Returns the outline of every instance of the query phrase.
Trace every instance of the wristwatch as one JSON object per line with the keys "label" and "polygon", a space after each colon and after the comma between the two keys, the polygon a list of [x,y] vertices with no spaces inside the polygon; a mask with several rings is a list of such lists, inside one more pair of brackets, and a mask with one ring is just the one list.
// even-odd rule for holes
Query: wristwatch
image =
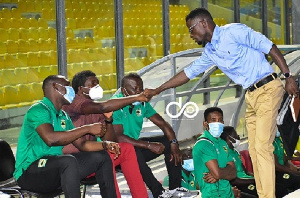
{"label": "wristwatch", "polygon": [[283,73],[284,77],[284,78],[288,78],[292,76],[291,72],[285,72],[287,73]]}
{"label": "wristwatch", "polygon": [[175,143],[173,144],[178,144],[178,143],[177,139],[172,139],[170,142],[170,144]]}

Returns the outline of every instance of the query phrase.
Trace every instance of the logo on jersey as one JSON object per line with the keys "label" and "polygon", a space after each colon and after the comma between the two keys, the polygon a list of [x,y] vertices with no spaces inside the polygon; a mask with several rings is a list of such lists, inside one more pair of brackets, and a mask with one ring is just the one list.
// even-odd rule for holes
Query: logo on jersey
{"label": "logo on jersey", "polygon": [[61,127],[64,129],[66,129],[66,122],[63,118],[61,121]]}

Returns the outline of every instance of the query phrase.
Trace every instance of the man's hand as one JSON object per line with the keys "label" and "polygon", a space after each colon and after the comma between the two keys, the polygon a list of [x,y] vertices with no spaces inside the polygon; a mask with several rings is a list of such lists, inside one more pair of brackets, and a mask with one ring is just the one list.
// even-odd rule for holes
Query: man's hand
{"label": "man's hand", "polygon": [[241,193],[239,189],[235,186],[232,187],[232,188],[234,195],[235,198],[240,198],[241,196],[241,194],[239,193]]}
{"label": "man's hand", "polygon": [[114,159],[118,158],[118,157],[121,153],[120,147],[118,143],[110,141],[105,141],[107,149],[107,151],[113,154],[115,154],[115,155]]}
{"label": "man's hand", "polygon": [[157,90],[155,89],[147,89],[149,88],[145,89],[145,91],[143,92],[148,99],[151,100],[152,97],[156,95],[157,95]]}
{"label": "man's hand", "polygon": [[89,125],[89,130],[90,134],[95,135],[101,137],[105,135],[106,131],[106,124],[104,123],[97,123]]}
{"label": "man's hand", "polygon": [[164,151],[165,147],[162,143],[158,142],[149,142],[148,145],[148,149],[153,152],[157,154],[160,154]]}
{"label": "man's hand", "polygon": [[171,153],[170,160],[171,161],[175,160],[175,166],[178,166],[176,165],[182,163],[182,156],[180,152],[179,145],[174,143],[171,143],[170,145],[171,149]]}
{"label": "man's hand", "polygon": [[105,117],[106,120],[110,120],[113,114],[113,111],[107,113],[103,113]]}
{"label": "man's hand", "polygon": [[145,91],[141,93],[136,97],[138,97],[138,101],[143,102],[147,102],[150,100],[146,97],[145,92]]}
{"label": "man's hand", "polygon": [[203,180],[207,183],[214,183],[218,182],[218,179],[214,178],[214,176],[212,174],[208,173],[204,173]]}
{"label": "man's hand", "polygon": [[296,83],[293,77],[288,77],[290,78],[286,78],[286,80],[285,89],[290,96],[294,95],[296,97],[300,96],[299,95],[299,88]]}

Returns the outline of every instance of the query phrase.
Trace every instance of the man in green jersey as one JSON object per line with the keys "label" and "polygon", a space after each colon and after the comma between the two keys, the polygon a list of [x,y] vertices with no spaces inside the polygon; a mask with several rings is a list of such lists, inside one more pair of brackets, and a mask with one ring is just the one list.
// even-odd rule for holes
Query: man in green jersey
{"label": "man in green jersey", "polygon": [[62,150],[63,146],[87,134],[101,136],[105,134],[107,126],[100,123],[82,126],[78,128],[74,128],[72,121],[65,111],[61,110],[62,106],[72,103],[75,96],[73,88],[69,86],[70,82],[63,76],[57,75],[47,76],[42,85],[44,96],[43,100],[38,102],[29,108],[25,116],[18,142],[14,176],[21,188],[27,190],[41,193],[45,193],[53,191],[59,188],[63,190],[66,198],[81,198],[80,187],[80,180],[95,172],[96,178],[101,190],[101,196],[107,198],[116,198],[116,193],[114,181],[112,161],[106,151],[107,147],[105,142],[101,144],[98,152],[81,152],[70,155],[63,155]]}
{"label": "man in green jersey", "polygon": [[227,145],[225,141],[219,138],[223,130],[224,123],[223,118],[223,112],[220,108],[216,107],[212,107],[206,109],[204,113],[204,118],[203,125],[205,129],[204,133],[198,138],[193,148],[194,170],[199,187],[203,198],[212,198],[219,197],[230,198],[234,197],[234,193],[232,189],[229,181],[236,178],[236,169],[232,157],[230,158]]}
{"label": "man in green jersey", "polygon": [[[174,132],[170,124],[163,119],[148,102],[135,102],[118,110],[113,113],[113,125],[117,138],[118,142],[126,142],[130,143],[135,147],[137,158],[142,176],[144,181],[151,191],[154,197],[155,198],[163,196],[166,194],[162,185],[155,177],[146,162],[156,158],[162,154],[165,156],[165,161],[170,180],[169,188],[172,190],[181,186],[181,157],[178,143]],[[132,73],[124,77],[122,80],[121,92],[113,97],[117,98],[123,98],[143,92],[143,81],[139,75]],[[164,135],[163,137],[149,138],[139,139],[140,134],[144,120],[144,118],[147,118],[155,124],[163,131]]]}

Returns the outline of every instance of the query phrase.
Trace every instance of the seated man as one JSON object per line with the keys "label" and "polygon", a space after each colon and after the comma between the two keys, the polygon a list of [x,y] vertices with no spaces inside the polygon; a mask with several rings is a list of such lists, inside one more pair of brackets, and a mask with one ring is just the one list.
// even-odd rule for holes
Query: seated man
{"label": "seated man", "polygon": [[224,122],[223,119],[223,112],[220,108],[216,107],[212,107],[206,109],[204,113],[204,118],[203,125],[205,129],[204,133],[198,138],[193,148],[194,168],[195,175],[200,188],[201,193],[203,198],[210,197],[218,197],[231,198],[235,196],[229,181],[235,178],[237,173],[232,157],[229,156],[228,149],[226,142],[220,138],[219,138],[223,131]]}
{"label": "seated man", "polygon": [[[107,152],[103,151],[98,152],[81,152],[70,155],[63,155],[62,150],[63,146],[73,142],[76,146],[75,140],[87,134],[100,135],[106,130],[106,126],[101,123],[86,125],[79,128],[74,128],[71,120],[67,113],[61,110],[62,106],[72,103],[75,96],[73,88],[69,86],[70,82],[63,76],[55,75],[51,75],[45,79],[42,86],[44,94],[43,100],[38,102],[30,107],[25,116],[18,142],[14,176],[21,188],[27,190],[42,193],[46,193],[51,192],[61,187],[66,197],[71,198],[81,198],[80,185],[80,180],[95,172],[97,182],[100,187],[102,197],[107,198],[116,198],[116,191],[113,176],[113,169],[111,160]],[[102,151],[106,148],[103,143],[98,146]]]}
{"label": "seated man", "polygon": [[241,157],[239,153],[235,148],[239,147],[240,142],[240,138],[233,127],[229,126],[225,126],[223,130],[223,132],[220,137],[226,142],[229,148],[228,152],[231,157],[233,158],[237,172],[237,177],[229,182],[236,187],[242,192],[250,194],[255,196],[258,197],[257,191],[256,190],[255,181],[253,175],[253,173],[248,172],[244,166],[242,162]]}
{"label": "seated man", "polygon": [[[182,158],[183,162],[181,174],[182,174],[181,182],[181,186],[189,190],[199,190],[199,187],[196,180],[194,173],[194,167],[192,153],[192,148],[188,147],[188,148],[182,150]],[[164,187],[168,187],[169,185],[169,176],[167,176],[164,178],[163,185]]]}
{"label": "seated man", "polygon": [[[115,133],[112,124],[112,112],[103,114],[102,113],[115,110],[122,105],[124,106],[130,104],[134,101],[145,101],[146,97],[141,94],[130,98],[114,99],[104,102],[96,102],[92,99],[102,99],[103,91],[99,84],[99,81],[96,76],[92,71],[86,70],[75,74],[72,80],[72,86],[75,91],[76,95],[72,104],[63,106],[63,108],[70,116],[75,127],[79,127],[83,125],[98,123],[106,124],[107,130],[97,143],[95,136],[87,135],[77,139],[76,143],[81,146],[77,148],[72,144],[66,145],[63,150],[64,153],[77,153],[83,147],[90,151],[99,151],[100,145],[102,144],[101,140],[105,141],[116,141]],[[128,143],[119,143],[121,154],[119,155],[113,154],[116,150],[114,146],[111,146],[111,142],[107,142],[107,147],[114,166],[120,165],[128,184],[133,198],[147,198],[148,196],[147,190],[142,178],[137,161],[134,147]],[[115,176],[115,184],[118,198],[122,197],[121,196]]]}
{"label": "seated man", "polygon": [[288,161],[286,157],[285,157],[282,140],[281,140],[279,131],[277,131],[275,139],[273,143],[274,149],[275,166],[276,176],[276,183],[278,183],[285,188],[288,189],[286,193],[287,195],[288,191],[293,191],[300,188],[300,172],[290,167],[290,164],[287,163]]}
{"label": "seated man", "polygon": [[[237,171],[237,176],[238,177],[233,180],[231,180],[231,184],[237,187],[242,193],[246,193],[258,197],[255,181],[253,175],[253,173],[248,172],[242,162],[241,157],[238,151],[234,150],[239,146],[240,142],[240,138],[239,136],[233,127],[229,126],[225,126],[223,130],[223,132],[220,137],[227,142],[227,144],[229,148],[229,154],[232,158],[233,156],[234,161]],[[276,179],[276,186],[275,191],[276,197],[281,197],[285,196],[288,192],[286,187],[278,182],[277,177]]]}
{"label": "seated man", "polygon": [[[151,191],[154,197],[156,198],[163,194],[164,190],[161,183],[156,179],[147,163],[145,163],[159,156],[163,153],[165,157],[165,161],[170,179],[170,189],[174,189],[181,186],[181,157],[178,143],[174,132],[172,128],[153,108],[147,101],[143,103],[135,103],[128,105],[113,113],[113,126],[117,136],[118,142],[124,142],[131,143],[135,148],[141,173],[144,181]],[[136,74],[129,74],[122,79],[121,92],[114,97],[119,98],[128,97],[143,92],[143,82],[140,76]],[[140,134],[142,127],[144,118],[148,118],[164,132],[164,137],[139,139]]]}

